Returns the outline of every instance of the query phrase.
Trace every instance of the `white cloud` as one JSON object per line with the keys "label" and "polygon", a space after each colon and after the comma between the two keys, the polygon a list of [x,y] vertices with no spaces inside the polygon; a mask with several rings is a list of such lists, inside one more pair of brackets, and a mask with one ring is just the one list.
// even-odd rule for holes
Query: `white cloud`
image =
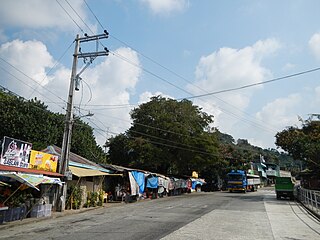
{"label": "white cloud", "polygon": [[287,65],[286,63],[282,69],[283,71],[287,72],[288,71],[292,71],[296,66],[296,65],[291,63],[287,63]]}
{"label": "white cloud", "polygon": [[161,15],[167,14],[176,11],[181,11],[187,8],[189,4],[188,0],[140,0],[141,3],[148,5],[148,6],[151,10],[153,13]]}
{"label": "white cloud", "polygon": [[[28,41],[24,42],[20,40],[15,40],[10,42],[5,43],[0,46],[0,55],[9,63],[15,67],[14,68],[6,63],[3,63],[2,66],[9,72],[18,78],[20,81],[7,74],[3,74],[0,80],[11,90],[19,90],[19,93],[24,96],[31,92],[33,88],[38,87],[39,84],[43,86],[50,81],[50,77],[46,79],[46,68],[53,67],[53,60],[52,56],[48,52],[46,46],[42,42],[36,41]],[[30,77],[31,78],[26,77],[24,74]],[[31,88],[27,86],[28,84]],[[17,71],[20,70],[21,72]],[[22,72],[25,74],[20,73]],[[32,78],[33,80],[29,79]]]}
{"label": "white cloud", "polygon": [[317,33],[313,35],[309,41],[309,46],[312,52],[315,56],[316,58],[320,59],[320,33]]}
{"label": "white cloud", "polygon": [[170,96],[158,91],[159,92],[152,93],[148,91],[145,92],[141,94],[140,93],[139,100],[139,104],[140,104],[144,103],[149,102],[151,97],[158,96],[160,95],[165,98],[170,98],[174,99],[174,98]]}
{"label": "white cloud", "polygon": [[261,59],[267,55],[276,51],[280,46],[276,40],[272,39],[266,39],[268,40],[258,42],[252,46],[246,47],[242,49],[222,48],[217,51],[207,56],[201,57],[200,61],[196,69],[196,85],[197,85],[204,89],[216,90],[220,90],[228,88],[238,87],[243,85],[260,82],[269,74],[269,71],[261,66]]}
{"label": "white cloud", "polygon": [[[122,132],[130,126],[130,118],[129,114],[130,108],[103,106],[104,105],[128,105],[130,100],[130,95],[133,92],[141,74],[140,64],[137,53],[129,48],[121,48],[114,50],[115,54],[107,57],[101,62],[94,66],[88,67],[81,76],[86,83],[80,86],[80,91],[75,93],[74,98],[74,105],[82,108],[82,114],[86,114],[89,110],[95,114],[93,120],[99,128],[105,129],[109,128],[110,132],[114,132],[118,133]],[[54,61],[44,44],[38,41],[26,41],[14,40],[14,41],[0,45],[0,54],[3,58],[22,72],[34,79],[33,81],[10,66],[3,64],[5,70],[17,77],[20,81],[6,73],[1,72],[0,79],[0,84],[12,91],[26,98],[32,98],[36,97],[48,105],[50,110],[55,112],[59,111],[64,113],[65,109],[61,109],[66,106],[65,99],[67,99],[70,81],[71,70],[60,65],[54,69],[49,76],[45,79],[46,70],[53,65]],[[101,133],[96,135],[99,144],[104,144],[106,139]],[[116,56],[121,56],[124,58],[129,59],[132,65]],[[79,72],[82,66],[78,66],[78,72]],[[31,88],[37,88],[36,92]],[[90,86],[90,92],[87,85],[87,84]],[[94,128],[98,127],[91,124]]]}
{"label": "white cloud", "polygon": [[302,103],[302,99],[300,94],[292,94],[287,97],[283,98],[279,98],[269,103],[262,108],[261,111],[256,114],[257,118],[258,119],[271,125],[278,129],[282,129],[288,126],[295,124],[297,121],[297,115],[299,114],[293,114],[301,103]]}
{"label": "white cloud", "polygon": [[[9,1],[2,1],[0,10],[1,20],[0,26],[13,27],[18,27],[34,29],[44,28],[48,27],[50,28],[54,28],[58,27],[60,30],[72,29],[77,28],[72,21],[56,1],[48,0],[30,0],[26,1],[20,0],[11,0]],[[86,14],[83,1],[75,0],[69,0],[70,5],[74,8],[77,13],[86,21]],[[78,23],[82,26],[84,25],[66,2],[60,0],[59,2]]]}
{"label": "white cloud", "polygon": [[298,116],[302,113],[304,113],[305,107],[304,107],[308,100],[302,98],[302,94],[292,94],[286,97],[276,99],[271,102],[266,104],[260,111],[256,113],[256,118],[264,124],[264,128],[269,130],[272,133],[273,139],[270,135],[272,134],[265,131],[252,131],[249,135],[252,137],[253,141],[260,144],[259,146],[266,147],[275,147],[275,137],[276,133],[281,131],[288,126],[292,126],[299,125]]}
{"label": "white cloud", "polygon": [[[274,39],[268,39],[266,40],[257,42],[253,45],[240,49],[236,49],[224,47],[206,56],[201,57],[195,72],[196,78],[194,85],[189,84],[187,89],[195,95],[223,90],[261,82],[271,77],[270,71],[262,66],[261,61],[267,56],[276,52],[280,47],[280,43]],[[250,102],[251,96],[257,89],[261,89],[263,86],[256,86],[256,87],[239,91],[230,92],[198,99],[194,102],[203,107],[204,111],[214,115],[215,119],[215,124],[221,130],[229,133],[244,115],[244,111]]]}
{"label": "white cloud", "polygon": [[[277,40],[273,39],[265,39],[257,42],[251,46],[248,46],[241,49],[236,49],[225,47],[218,50],[206,56],[201,57],[195,72],[196,79],[194,85],[188,84],[188,90],[196,95],[244,86],[250,84],[262,82],[272,77],[271,72],[261,64],[266,57],[276,53],[281,46]],[[250,142],[261,145],[262,143],[254,133],[261,132],[261,122],[257,122],[256,116],[250,116],[245,112],[250,103],[252,97],[255,92],[262,89],[262,85],[238,91],[226,92],[226,93],[195,99],[195,103],[203,108],[204,111],[214,116],[214,125],[221,131],[231,134],[235,139],[240,138],[250,139]],[[268,134],[270,140],[270,131]]]}
{"label": "white cloud", "polygon": [[[133,92],[141,74],[141,69],[135,66],[140,66],[140,62],[137,53],[129,48],[121,48],[114,50],[115,54],[109,56],[102,62],[96,66],[87,69],[83,75],[83,80],[85,80],[90,87],[92,93],[92,97],[90,101],[90,93],[86,84],[83,85],[83,89],[76,93],[76,102],[79,102],[82,97],[82,107],[92,111],[95,115],[96,123],[101,129],[108,128],[110,132],[117,133],[124,132],[130,125],[130,118],[129,114],[131,107],[119,107],[101,106],[102,105],[125,105],[130,103],[130,96]],[[96,135],[99,143],[103,145],[106,138],[100,135]],[[129,60],[132,64],[122,60],[118,56],[120,55],[124,58]],[[89,106],[91,105],[101,105],[99,107]]]}

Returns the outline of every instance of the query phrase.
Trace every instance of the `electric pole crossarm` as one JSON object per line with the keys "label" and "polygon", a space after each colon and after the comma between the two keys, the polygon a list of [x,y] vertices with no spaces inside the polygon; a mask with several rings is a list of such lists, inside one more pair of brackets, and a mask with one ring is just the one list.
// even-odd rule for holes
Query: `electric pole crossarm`
{"label": "electric pole crossarm", "polygon": [[75,39],[80,41],[80,43],[85,42],[97,40],[101,39],[105,39],[108,38],[108,32],[107,34],[103,33],[105,34],[100,34],[92,36],[85,35],[87,36],[79,38]]}
{"label": "electric pole crossarm", "polygon": [[82,53],[78,54],[77,57],[80,58],[87,58],[101,56],[108,56],[109,54],[109,52],[107,51],[100,51],[98,52]]}

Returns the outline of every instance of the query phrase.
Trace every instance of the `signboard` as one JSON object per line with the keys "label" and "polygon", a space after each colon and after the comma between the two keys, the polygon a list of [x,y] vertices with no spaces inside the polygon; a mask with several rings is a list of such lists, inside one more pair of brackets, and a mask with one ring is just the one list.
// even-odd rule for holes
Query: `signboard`
{"label": "signboard", "polygon": [[26,142],[7,137],[4,137],[3,144],[2,143],[1,161],[0,163],[4,165],[17,167],[24,168],[28,168],[29,166],[29,158],[32,145],[31,143]]}
{"label": "signboard", "polygon": [[56,172],[57,168],[58,160],[58,156],[42,152],[38,151],[31,150],[30,163],[30,168],[34,168],[36,169],[48,171],[52,172]]}

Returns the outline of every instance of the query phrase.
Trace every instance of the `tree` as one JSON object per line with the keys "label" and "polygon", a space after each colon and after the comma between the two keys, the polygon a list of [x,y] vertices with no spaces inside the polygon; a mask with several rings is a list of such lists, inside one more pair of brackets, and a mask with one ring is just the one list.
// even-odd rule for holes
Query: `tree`
{"label": "tree", "polygon": [[288,152],[295,160],[300,160],[304,161],[309,169],[319,173],[320,165],[320,121],[314,121],[308,120],[303,122],[301,128],[291,126],[280,132],[276,133],[276,145],[280,147],[284,150]]}
{"label": "tree", "polygon": [[5,136],[11,137],[33,143],[33,148],[38,150],[44,148],[48,145],[54,143],[58,140],[60,132],[63,131],[63,119],[62,115],[49,112],[44,104],[36,99],[26,101],[22,98],[16,97],[0,91],[0,114],[1,118],[0,120],[1,124],[0,135],[1,139]]}
{"label": "tree", "polygon": [[[54,145],[61,146],[62,142],[64,127],[65,115],[58,113],[54,113],[48,110],[46,105],[42,102],[36,99],[34,99],[27,101],[25,99],[0,91],[0,121],[1,125],[0,132],[0,140],[2,140],[4,136],[6,136],[32,143],[32,149],[37,150],[45,149],[49,145]],[[105,161],[106,157],[101,147],[97,145],[93,133],[93,129],[87,124],[80,120],[76,120],[74,126],[72,136],[72,142],[71,151],[86,158],[95,162],[100,162]]]}
{"label": "tree", "polygon": [[148,102],[143,104],[131,111],[131,117],[133,121],[132,127],[124,134],[110,140],[109,147],[109,155],[112,163],[121,163],[127,166],[145,169],[166,174],[181,174],[190,175],[193,170],[201,171],[208,164],[218,159],[218,148],[216,136],[210,134],[210,129],[209,125],[213,122],[213,117],[201,111],[199,107],[192,104],[192,102],[187,100],[179,101],[158,96],[153,98]]}

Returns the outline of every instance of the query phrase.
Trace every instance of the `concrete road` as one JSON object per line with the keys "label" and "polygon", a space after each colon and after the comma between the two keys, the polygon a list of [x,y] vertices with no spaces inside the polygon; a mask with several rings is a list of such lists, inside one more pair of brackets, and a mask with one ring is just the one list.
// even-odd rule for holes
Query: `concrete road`
{"label": "concrete road", "polygon": [[166,240],[175,239],[309,239],[320,239],[320,223],[308,214],[296,203],[285,200],[277,201],[273,190],[260,190],[253,193],[228,193],[224,192],[204,193],[194,193],[176,197],[171,197],[154,200],[147,200],[130,204],[122,204],[112,207],[102,208],[82,213],[35,222],[28,222],[7,228],[0,226],[0,239],[19,239],[23,240],[60,239],[70,240],[99,239],[162,239]]}
{"label": "concrete road", "polygon": [[278,201],[273,190],[259,190],[259,192],[252,193],[248,193],[241,195],[230,194],[229,197],[233,199],[222,206],[206,214],[163,238],[163,240],[194,239],[218,239],[225,240],[232,239],[273,240],[271,239],[313,240],[320,239],[320,222],[308,213],[296,202],[283,199]]}

